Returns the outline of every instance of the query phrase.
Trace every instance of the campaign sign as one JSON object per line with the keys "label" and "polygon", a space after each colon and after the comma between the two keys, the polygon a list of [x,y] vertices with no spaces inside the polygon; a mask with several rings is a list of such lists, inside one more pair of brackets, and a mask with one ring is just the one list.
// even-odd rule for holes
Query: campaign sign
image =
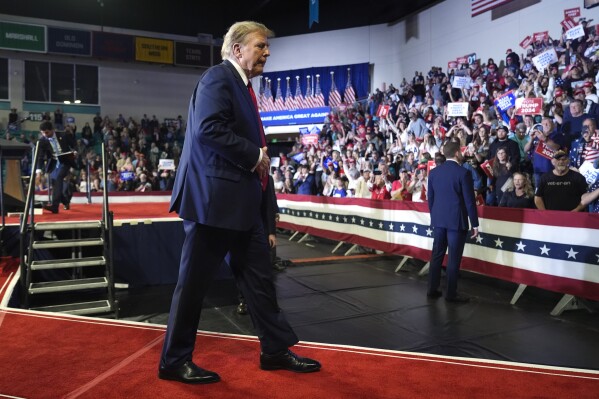
{"label": "campaign sign", "polygon": [[120,173],[120,180],[123,181],[129,181],[133,180],[135,176],[134,172],[130,171],[123,171],[121,172]]}
{"label": "campaign sign", "polygon": [[594,184],[599,178],[599,169],[595,169],[592,161],[586,161],[579,167],[579,172],[584,176],[586,180],[588,185]]}
{"label": "campaign sign", "polygon": [[158,169],[161,170],[175,170],[175,164],[174,159],[160,159],[159,162]]}
{"label": "campaign sign", "polygon": [[377,110],[377,112],[376,116],[380,118],[386,118],[389,112],[390,106],[388,105],[380,105]]}
{"label": "campaign sign", "polygon": [[537,69],[537,70],[542,71],[550,65],[558,61],[556,50],[552,48],[532,58],[533,63]]}
{"label": "campaign sign", "polygon": [[459,66],[458,65],[457,61],[453,60],[454,61],[449,61],[447,65],[448,70],[455,69]]}
{"label": "campaign sign", "polygon": [[528,34],[520,43],[520,48],[521,46],[524,50],[525,49],[532,44],[532,37],[529,35]]}
{"label": "campaign sign", "polygon": [[280,167],[281,163],[280,157],[272,157],[270,161],[270,167],[273,168],[273,167],[276,168]]}
{"label": "campaign sign", "polygon": [[564,17],[569,18],[567,17],[573,18],[582,16],[581,15],[581,11],[580,7],[574,7],[576,8],[565,9],[564,12]]}
{"label": "campaign sign", "polygon": [[542,115],[543,111],[543,98],[517,98],[515,105],[515,115]]}
{"label": "campaign sign", "polygon": [[533,38],[535,42],[540,42],[544,40],[549,37],[548,31],[543,31],[545,32],[537,32],[533,34]]}
{"label": "campaign sign", "polygon": [[537,146],[535,150],[535,153],[545,158],[550,160],[553,158],[554,152],[550,147],[548,147],[544,141],[540,141]]}
{"label": "campaign sign", "polygon": [[470,87],[472,80],[470,77],[466,76],[454,76],[453,80],[452,87],[461,89],[468,88]]}
{"label": "campaign sign", "polygon": [[433,170],[436,166],[436,164],[434,160],[428,160],[427,163],[427,175],[429,175],[431,170]]}
{"label": "campaign sign", "polygon": [[516,100],[514,92],[511,90],[499,97],[494,101],[496,107],[498,107],[501,111],[505,112],[508,109],[515,106],[515,100]]}
{"label": "campaign sign", "polygon": [[447,109],[448,115],[449,116],[455,117],[460,116],[468,116],[468,109],[469,103],[467,102],[458,102],[456,103],[448,103]]}
{"label": "campaign sign", "polygon": [[584,29],[582,25],[577,25],[567,31],[566,32],[566,39],[572,40],[576,39],[580,37],[584,37],[585,35]]}
{"label": "campaign sign", "polygon": [[565,30],[568,30],[576,26],[577,25],[575,21],[571,18],[569,17],[567,17],[560,23]]}
{"label": "campaign sign", "polygon": [[66,118],[66,123],[69,124],[74,124],[75,122],[75,118],[71,116],[70,116]]}
{"label": "campaign sign", "polygon": [[300,140],[303,146],[312,145],[317,145],[318,143],[319,136],[320,130],[316,127],[317,128],[313,127],[314,128],[310,129],[307,127],[302,127],[299,129],[300,135]]}
{"label": "campaign sign", "polygon": [[458,64],[464,64],[468,63],[468,59],[465,55],[464,57],[460,57],[456,60]]}
{"label": "campaign sign", "polygon": [[480,166],[483,171],[487,177],[492,178],[493,176],[493,171],[492,166],[493,168],[494,159],[490,159],[485,161],[480,165]]}

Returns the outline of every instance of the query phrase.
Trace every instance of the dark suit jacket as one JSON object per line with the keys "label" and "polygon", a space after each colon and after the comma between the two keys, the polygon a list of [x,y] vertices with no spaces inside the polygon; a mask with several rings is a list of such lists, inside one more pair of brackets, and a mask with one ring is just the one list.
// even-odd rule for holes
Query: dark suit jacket
{"label": "dark suit jacket", "polygon": [[264,230],[267,235],[276,234],[276,214],[279,213],[279,207],[278,207],[276,195],[274,187],[274,182],[272,176],[269,176],[268,183],[266,189],[267,190],[263,193],[263,197],[261,205],[261,212]]}
{"label": "dark suit jacket", "polygon": [[[39,159],[46,158],[48,161],[46,165],[46,172],[50,173],[56,168],[57,162],[56,155],[50,142],[49,139],[42,135],[39,141],[39,150],[38,157]],[[61,132],[55,131],[55,135],[63,153],[74,150],[76,144],[74,136],[72,135]],[[65,157],[61,159],[61,163],[70,167],[76,167],[74,157]]]}
{"label": "dark suit jacket", "polygon": [[431,171],[428,180],[428,202],[431,218],[431,225],[434,227],[442,227],[455,230],[469,230],[468,217],[473,228],[479,226],[472,178],[469,172],[464,168],[454,161],[448,160]]}
{"label": "dark suit jacket", "polygon": [[261,130],[260,121],[247,87],[230,61],[226,61],[209,69],[202,75],[191,97],[184,145],[173,188],[170,211],[176,211],[181,218],[210,226],[241,231],[248,230],[259,221],[262,192],[260,181],[257,173],[251,171],[258,161],[261,144]]}

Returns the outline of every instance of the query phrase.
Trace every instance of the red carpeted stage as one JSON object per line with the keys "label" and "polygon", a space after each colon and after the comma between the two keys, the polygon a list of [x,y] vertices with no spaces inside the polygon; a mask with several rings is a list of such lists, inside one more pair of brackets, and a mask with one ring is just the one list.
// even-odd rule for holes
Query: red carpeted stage
{"label": "red carpeted stage", "polygon": [[204,386],[192,386],[160,380],[156,377],[158,360],[164,333],[164,326],[29,312],[6,309],[0,312],[0,335],[3,341],[0,356],[0,396],[18,398],[208,398],[418,398],[595,398],[599,390],[599,372],[457,358],[301,342],[296,347],[297,352],[320,360],[324,366],[320,373],[300,375],[282,371],[271,372],[261,371],[258,366],[259,345],[255,337],[198,332],[197,363],[221,373],[222,383]]}
{"label": "red carpeted stage", "polygon": [[[320,373],[298,375],[283,371],[267,372],[258,368],[259,344],[252,334],[250,318],[235,314],[236,299],[234,284],[231,293],[219,289],[224,302],[212,298],[205,302],[200,328],[218,331],[243,331],[239,335],[199,331],[195,359],[197,363],[220,374],[223,382],[205,386],[191,386],[157,379],[157,368],[165,327],[152,321],[165,318],[171,293],[165,293],[161,311],[149,305],[156,299],[153,293],[136,299],[138,306],[147,305],[146,314],[162,315],[143,318],[146,322],[78,317],[7,308],[6,304],[18,278],[18,258],[0,258],[0,397],[25,398],[304,398],[596,398],[599,391],[599,371],[579,368],[581,364],[595,369],[596,349],[590,344],[596,337],[595,318],[578,315],[562,323],[548,316],[547,311],[524,300],[519,308],[508,306],[509,293],[476,276],[463,275],[460,284],[466,292],[476,297],[472,303],[455,308],[440,301],[427,301],[424,294],[425,281],[415,273],[394,273],[396,259],[372,254],[343,258],[330,256],[330,244],[310,242],[300,245],[280,237],[281,256],[293,259],[303,257],[303,261],[276,276],[280,302],[299,336],[312,341],[299,343],[295,349],[299,354],[319,359],[324,366]],[[161,264],[149,247],[176,252],[168,240],[180,222],[175,214],[169,214],[167,202],[111,204],[117,230],[121,229],[123,253],[146,251],[146,258],[135,265],[128,265],[130,276],[165,272],[160,267],[176,270],[176,263]],[[101,214],[101,204],[73,204],[70,210],[36,216],[36,221],[96,220]],[[545,362],[545,356],[550,359],[545,364],[566,364],[573,367],[556,367],[531,364]],[[17,218],[8,218],[9,226],[18,223]],[[226,322],[214,323],[216,313]],[[513,362],[486,359],[518,359]],[[364,346],[397,349],[372,349]]]}

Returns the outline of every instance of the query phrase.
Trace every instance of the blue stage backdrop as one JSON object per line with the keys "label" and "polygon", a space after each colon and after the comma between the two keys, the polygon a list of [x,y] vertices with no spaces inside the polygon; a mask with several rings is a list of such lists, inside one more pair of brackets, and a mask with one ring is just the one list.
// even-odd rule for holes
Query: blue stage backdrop
{"label": "blue stage backdrop", "polygon": [[296,76],[300,77],[299,81],[302,94],[305,96],[306,92],[307,81],[306,76],[311,76],[311,85],[315,85],[315,76],[320,74],[320,86],[327,105],[332,81],[330,71],[334,72],[334,78],[336,87],[342,98],[345,90],[348,79],[348,68],[350,68],[350,74],[351,84],[355,92],[358,99],[363,99],[367,97],[370,85],[369,64],[367,63],[358,64],[308,68],[275,72],[265,73],[261,76],[271,79],[272,83],[271,89],[273,98],[276,96],[277,77],[281,79],[281,88],[283,96],[287,96],[286,78],[290,76],[290,86],[291,94],[295,94],[296,88]]}

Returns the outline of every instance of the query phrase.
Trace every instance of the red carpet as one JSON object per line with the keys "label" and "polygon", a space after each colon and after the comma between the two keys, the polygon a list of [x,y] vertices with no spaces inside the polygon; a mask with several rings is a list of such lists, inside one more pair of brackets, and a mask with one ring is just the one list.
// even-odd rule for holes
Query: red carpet
{"label": "red carpet", "polygon": [[0,312],[0,337],[2,344],[0,355],[0,397],[37,398],[229,398],[499,398],[596,398],[599,391],[599,372],[423,355],[408,353],[302,343],[294,348],[299,354],[319,359],[323,365],[321,372],[303,375],[283,371],[265,372],[258,368],[259,344],[253,337],[231,336],[209,333],[198,333],[196,363],[220,373],[223,382],[204,386],[191,386],[157,379],[157,365],[164,332],[162,326],[46,314],[6,309]]}
{"label": "red carpet", "polygon": [[[151,219],[174,218],[178,220],[177,213],[168,213],[169,203],[163,202],[141,202],[137,203],[118,203],[110,204],[110,210],[113,212],[115,220],[138,220]],[[38,222],[74,221],[93,220],[99,220],[102,215],[102,204],[71,204],[70,210],[66,211],[61,208],[58,214],[53,214],[45,209],[43,215],[35,215],[34,220]],[[6,218],[6,224],[10,225],[19,223],[19,218],[15,216]]]}

